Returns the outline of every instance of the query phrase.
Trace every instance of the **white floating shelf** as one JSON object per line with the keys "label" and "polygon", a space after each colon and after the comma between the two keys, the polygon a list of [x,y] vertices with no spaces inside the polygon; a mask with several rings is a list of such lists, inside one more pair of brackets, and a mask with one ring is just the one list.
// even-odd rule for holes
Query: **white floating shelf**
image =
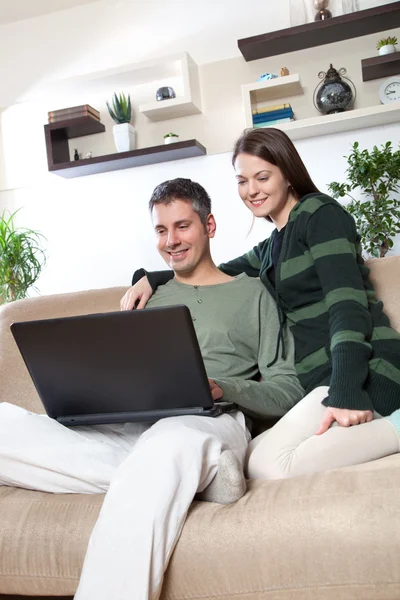
{"label": "white floating shelf", "polygon": [[380,105],[364,108],[356,109],[329,115],[323,115],[273,126],[286,132],[291,139],[295,140],[320,136],[328,134],[354,130],[400,122],[400,102],[393,102],[392,104]]}
{"label": "white floating shelf", "polygon": [[300,82],[299,74],[292,74],[265,81],[242,85],[242,91],[249,94],[254,102],[261,102],[279,99],[288,96],[293,96],[303,94],[303,89]]}
{"label": "white floating shelf", "polygon": [[179,66],[180,70],[179,78],[181,82],[183,93],[175,98],[143,104],[139,104],[139,112],[143,114],[151,121],[159,121],[183,117],[201,113],[201,96],[198,70],[198,66],[187,53],[183,53],[180,58]]}
{"label": "white floating shelf", "polygon": [[201,109],[192,101],[185,98],[175,98],[139,105],[139,111],[152,121],[159,121],[176,118],[188,116],[201,113]]}
{"label": "white floating shelf", "polygon": [[[21,98],[25,101],[44,100],[48,103],[52,102],[53,106],[48,105],[51,109],[86,102],[86,98],[94,96],[107,94],[110,100],[113,91],[126,90],[134,100],[139,91],[144,100],[151,100],[151,102],[139,105],[139,111],[152,121],[158,121],[197,114],[202,112],[201,103],[201,97],[198,67],[188,53],[183,52],[156,59],[123,65],[114,68],[69,78],[45,82],[41,82],[39,89],[31,89]],[[156,89],[163,86],[172,84],[178,96],[174,99],[155,102]],[[151,88],[151,97],[146,90],[140,88]],[[104,104],[103,111],[107,112]]]}
{"label": "white floating shelf", "polygon": [[301,85],[299,73],[275,78],[270,80],[242,85],[242,97],[245,114],[245,119],[246,127],[253,127],[252,110],[257,109],[261,103],[265,105],[266,102],[278,100],[289,97],[303,94],[304,91]]}

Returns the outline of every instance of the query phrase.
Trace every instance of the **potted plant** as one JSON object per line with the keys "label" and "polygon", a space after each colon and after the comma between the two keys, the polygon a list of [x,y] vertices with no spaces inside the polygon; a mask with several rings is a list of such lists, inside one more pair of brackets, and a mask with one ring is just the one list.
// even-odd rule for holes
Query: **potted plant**
{"label": "potted plant", "polygon": [[166,144],[170,144],[179,141],[179,135],[175,133],[171,132],[164,135],[164,143]]}
{"label": "potted plant", "polygon": [[132,112],[130,95],[126,98],[125,94],[121,92],[118,97],[116,93],[114,93],[112,101],[112,109],[107,101],[106,103],[109,113],[116,124],[113,128],[114,141],[118,152],[122,152],[132,150],[135,148],[135,143],[136,131],[130,123]]}
{"label": "potted plant", "polygon": [[387,38],[383,38],[378,41],[377,43],[377,47],[379,55],[384,55],[396,52],[397,37],[395,36],[388,36]]}
{"label": "potted plant", "polygon": [[[357,229],[361,237],[361,243],[368,256],[384,257],[394,244],[393,238],[400,232],[400,201],[396,196],[400,189],[400,150],[394,150],[390,141],[380,147],[374,146],[372,151],[360,150],[358,141],[353,144],[351,154],[347,157],[348,167],[346,171],[348,182],[344,183],[332,182],[328,187],[334,198],[350,197],[351,201],[345,208],[355,217]],[[364,198],[360,200],[355,198],[351,194],[356,188],[360,190]]]}
{"label": "potted plant", "polygon": [[27,297],[29,289],[37,280],[46,261],[45,254],[40,244],[44,236],[39,232],[24,228],[16,228],[14,221],[16,212],[11,214],[4,211],[0,216],[0,297],[3,302],[7,302]]}

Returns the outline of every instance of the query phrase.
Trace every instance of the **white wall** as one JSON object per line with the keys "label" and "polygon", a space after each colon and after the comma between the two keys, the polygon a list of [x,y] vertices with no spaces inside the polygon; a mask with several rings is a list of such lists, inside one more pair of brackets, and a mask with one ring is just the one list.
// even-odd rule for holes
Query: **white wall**
{"label": "white wall", "polygon": [[[48,265],[38,283],[41,293],[55,293],[90,288],[129,284],[132,272],[136,267],[163,268],[164,264],[154,248],[155,240],[146,206],[154,186],[166,179],[183,176],[199,181],[210,193],[218,226],[217,236],[213,243],[213,254],[216,261],[220,262],[241,254],[267,236],[272,228],[266,221],[257,222],[251,233],[246,237],[251,224],[251,216],[239,199],[229,153],[222,154],[67,180],[49,175],[45,186],[37,185],[0,193],[0,206],[12,210],[24,206],[18,217],[18,224],[41,230],[47,238]],[[397,145],[400,141],[400,125],[365,130],[300,141],[296,144],[317,185],[325,192],[328,183],[334,180],[343,180],[346,162],[343,156],[349,152],[351,144],[357,139],[365,148],[391,140]]]}
{"label": "white wall", "polygon": [[[133,9],[136,3],[129,3],[131,11],[122,31],[116,27],[121,24],[121,13],[115,10],[128,3],[105,1],[0,28],[0,80],[10,82],[0,88],[0,97],[5,90],[12,99],[11,105],[0,113],[0,212],[4,207],[11,211],[23,207],[17,218],[18,225],[40,230],[47,238],[48,264],[38,283],[41,293],[54,293],[96,287],[128,284],[134,267],[163,268],[163,263],[156,253],[147,203],[153,188],[163,180],[180,176],[192,178],[204,185],[212,197],[219,230],[212,246],[217,263],[239,255],[269,234],[271,226],[264,221],[257,223],[250,234],[251,216],[239,200],[228,151],[244,125],[239,84],[254,80],[257,73],[286,64],[295,72],[301,72],[306,84],[306,94],[298,98],[297,111],[301,119],[310,108],[307,98],[317,83],[315,73],[326,68],[329,56],[336,57],[340,66],[354,65],[354,77],[361,93],[360,106],[374,104],[379,81],[361,87],[359,70],[360,58],[367,56],[373,46],[372,36],[252,63],[236,58],[206,65],[201,68],[204,114],[166,122],[167,131],[179,129],[204,142],[210,151],[219,153],[204,157],[67,180],[47,172],[43,127],[49,110],[55,108],[44,101],[18,102],[31,86],[41,87],[47,78],[77,74],[120,65],[134,59],[133,40],[141,42]],[[344,180],[346,164],[344,157],[356,139],[366,148],[390,140],[396,145],[400,142],[400,124],[304,140],[296,144],[317,185],[323,190],[333,180]],[[108,128],[106,134],[84,138],[79,142],[83,151],[105,145],[107,150],[98,153],[113,152],[110,120],[103,109],[102,118]],[[150,145],[163,130],[139,120],[140,146]],[[181,32],[168,50],[190,50],[191,40]],[[203,20],[194,44],[212,46],[212,38],[205,36]],[[247,20],[240,34],[230,36],[230,44],[235,46],[237,37],[254,34]],[[149,14],[149,30],[158,43],[159,21],[152,28]],[[219,12],[218,18],[225,36],[229,28]],[[198,14],[200,4],[191,3],[194,17]],[[145,4],[140,4],[137,15],[147,14]],[[91,98],[82,98],[83,102],[91,102]],[[260,21],[253,26],[261,28]]]}
{"label": "white wall", "polygon": [[[290,23],[289,10],[290,0],[275,2],[271,0],[219,0],[100,0],[88,4],[33,18],[0,25],[0,106],[7,106],[22,99],[27,92],[42,82],[49,80],[102,70],[117,64],[126,64],[181,51],[188,51],[199,65],[240,56],[236,40],[289,27]],[[397,0],[358,0],[360,9],[391,3]],[[330,0],[330,7],[334,15],[341,14],[341,0]],[[28,3],[35,4],[37,0],[19,0],[18,4]],[[313,0],[304,0],[309,8]]]}

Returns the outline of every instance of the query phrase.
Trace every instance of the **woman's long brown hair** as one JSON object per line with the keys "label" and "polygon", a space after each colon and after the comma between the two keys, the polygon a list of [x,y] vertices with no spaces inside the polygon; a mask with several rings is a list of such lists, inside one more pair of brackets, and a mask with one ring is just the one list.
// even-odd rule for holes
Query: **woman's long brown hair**
{"label": "woman's long brown hair", "polygon": [[238,155],[244,153],[258,157],[278,167],[291,186],[295,196],[299,199],[310,193],[319,193],[318,189],[312,180],[301,158],[289,137],[281,130],[274,128],[264,128],[262,129],[254,129],[245,131],[237,141],[236,141],[233,152],[232,164],[234,164]]}

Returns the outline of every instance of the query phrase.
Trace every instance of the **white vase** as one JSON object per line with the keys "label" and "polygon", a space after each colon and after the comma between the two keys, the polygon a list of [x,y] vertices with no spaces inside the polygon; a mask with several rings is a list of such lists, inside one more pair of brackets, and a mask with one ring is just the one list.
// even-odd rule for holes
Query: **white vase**
{"label": "white vase", "polygon": [[120,124],[113,125],[113,132],[115,145],[118,152],[123,152],[135,149],[136,131],[130,123],[124,123]]}
{"label": "white vase", "polygon": [[394,46],[396,45],[388,44],[379,48],[379,52],[378,50],[379,55],[385,55],[390,54],[396,52],[396,47]]}
{"label": "white vase", "polygon": [[164,144],[169,144],[180,141],[179,140],[179,136],[170,137],[172,136],[164,138]]}

